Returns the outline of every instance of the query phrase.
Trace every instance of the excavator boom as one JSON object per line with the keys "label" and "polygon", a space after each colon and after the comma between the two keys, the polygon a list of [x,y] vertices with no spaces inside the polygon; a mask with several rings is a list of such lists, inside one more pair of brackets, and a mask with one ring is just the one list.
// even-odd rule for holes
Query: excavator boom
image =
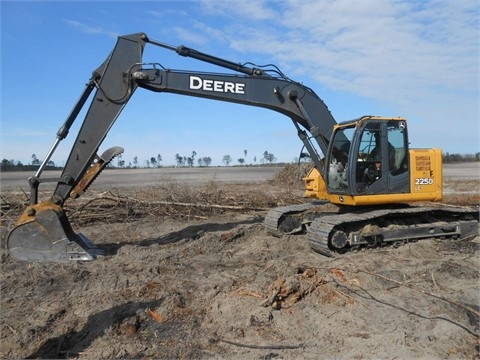
{"label": "excavator boom", "polygon": [[[64,202],[69,196],[70,192],[79,182],[96,157],[98,149],[111,127],[138,87],[157,92],[166,92],[268,108],[283,114],[291,118],[311,153],[313,161],[321,168],[321,156],[313,149],[318,146],[323,153],[327,151],[330,135],[336,122],[325,104],[310,88],[286,78],[278,69],[263,70],[259,68],[251,68],[199,52],[184,46],[175,47],[152,40],[142,33],[118,37],[117,45],[101,66],[95,70],[79,101],[61,129],[63,134],[69,129],[92,90],[96,90],[87,113],[58,183],[54,196]],[[143,51],[148,42],[172,50],[183,56],[187,56],[242,73],[244,75],[232,74],[205,73],[190,71],[177,71],[163,68],[160,64],[143,65],[142,60]],[[310,136],[315,139],[316,145],[312,146],[309,141]],[[307,113],[306,109],[315,109],[311,113]],[[305,129],[312,135],[306,136]],[[272,71],[276,76],[270,75]]]}

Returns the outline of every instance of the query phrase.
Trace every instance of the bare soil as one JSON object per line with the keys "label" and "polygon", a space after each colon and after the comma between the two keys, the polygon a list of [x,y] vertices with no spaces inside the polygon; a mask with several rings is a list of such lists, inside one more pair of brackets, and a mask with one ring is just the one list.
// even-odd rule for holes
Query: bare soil
{"label": "bare soil", "polygon": [[[305,201],[297,181],[288,178],[288,172],[278,174],[276,179],[253,184],[208,182],[199,186],[174,182],[133,190],[91,192],[67,207],[74,228],[106,250],[106,257],[92,262],[74,262],[66,264],[24,263],[11,260],[4,246],[9,220],[16,217],[24,205],[25,195],[21,193],[2,194],[2,211],[0,358],[138,359],[213,358],[257,359],[419,359],[478,359],[480,326],[479,237],[469,241],[430,239],[404,245],[351,253],[335,258],[326,258],[310,250],[304,235],[273,237],[264,229],[263,218],[270,207]],[[446,202],[478,206],[478,190],[464,194],[451,187]],[[467,189],[480,189],[480,179],[468,179]],[[461,187],[465,184],[454,181],[452,185]]]}

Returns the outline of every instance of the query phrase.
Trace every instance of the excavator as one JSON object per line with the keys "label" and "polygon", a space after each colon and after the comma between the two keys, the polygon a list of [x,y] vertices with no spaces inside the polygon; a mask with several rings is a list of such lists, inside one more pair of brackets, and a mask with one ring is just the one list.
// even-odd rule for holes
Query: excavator
{"label": "excavator", "polygon": [[[7,237],[7,247],[11,258],[29,262],[61,262],[94,260],[106,254],[83,234],[74,232],[63,207],[66,201],[80,197],[112,159],[123,152],[122,147],[113,147],[100,153],[99,148],[113,124],[136,90],[140,88],[160,93],[164,92],[242,104],[270,109],[290,118],[302,143],[313,163],[313,168],[305,179],[306,197],[313,200],[302,204],[271,209],[265,217],[265,226],[270,233],[306,233],[307,241],[313,250],[327,256],[337,256],[352,250],[431,238],[469,239],[478,235],[479,213],[475,208],[430,205],[442,200],[442,154],[440,149],[409,149],[407,120],[399,117],[363,116],[354,120],[337,123],[326,105],[311,88],[290,79],[275,65],[258,66],[252,63],[236,63],[183,46],[173,46],[151,39],[144,32],[118,37],[116,44],[106,59],[93,73],[68,117],[58,131],[54,142],[36,173],[28,179],[30,190],[30,202]],[[158,46],[166,50],[229,70],[226,74],[168,69],[158,63],[143,63],[142,58],[146,44]],[[43,171],[61,141],[65,139],[88,100],[89,106],[62,172],[59,178],[42,177]],[[56,182],[55,190],[49,199],[38,202],[39,185],[48,182]],[[319,209],[323,203],[335,204],[342,211],[322,214]],[[415,202],[429,205],[411,206]]]}

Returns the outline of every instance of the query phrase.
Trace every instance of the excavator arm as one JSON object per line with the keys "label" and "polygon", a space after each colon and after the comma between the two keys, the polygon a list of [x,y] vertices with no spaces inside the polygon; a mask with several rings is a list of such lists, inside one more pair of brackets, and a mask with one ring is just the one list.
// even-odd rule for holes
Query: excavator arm
{"label": "excavator arm", "polygon": [[[100,67],[95,70],[76,104],[57,134],[57,138],[36,174],[29,179],[31,191],[31,202],[8,237],[7,244],[10,254],[17,259],[27,261],[48,261],[91,260],[102,255],[102,251],[83,235],[74,232],[63,209],[64,202],[69,198],[75,198],[81,195],[111,160],[124,150],[115,146],[98,155],[99,148],[111,127],[138,87],[156,92],[167,92],[267,108],[285,115],[291,119],[301,140],[321,174],[325,173],[317,147],[325,154],[328,148],[330,136],[336,122],[325,104],[311,89],[284,76],[279,69],[273,66],[266,67],[248,66],[215,57],[183,46],[175,47],[149,39],[145,33],[119,37],[113,50]],[[182,56],[187,56],[231,70],[232,74],[169,70],[158,64],[143,64],[142,57],[144,47],[148,43],[175,51]],[[40,176],[58,145],[67,135],[70,128],[89,99],[91,102],[60,178],[56,179],[45,179]],[[58,182],[51,199],[38,203],[38,190],[40,183],[50,181]],[[312,137],[316,145],[311,142]]]}
{"label": "excavator arm", "polygon": [[[289,79],[275,68],[276,76],[272,76],[265,70],[245,66],[202,53],[184,46],[175,47],[151,40],[144,34],[135,34],[119,38],[113,51],[103,64],[95,71],[80,99],[62,129],[67,129],[85,103],[90,91],[96,87],[96,92],[65,166],[63,173],[54,194],[55,198],[63,203],[69,196],[72,189],[78,185],[85,173],[97,156],[98,149],[109,130],[135,91],[138,87],[157,92],[166,92],[236,103],[266,108],[279,112],[291,118],[317,167],[322,169],[321,158],[308,140],[312,136],[322,153],[326,153],[331,132],[336,123],[326,105],[311,89]],[[142,54],[146,42],[171,50],[175,49],[178,54],[191,57],[242,73],[244,75],[193,72],[195,71],[176,71],[163,68],[160,64],[142,65]],[[108,163],[109,159],[101,156],[101,164]],[[121,148],[109,155],[116,155]],[[306,134],[304,128],[311,134]]]}

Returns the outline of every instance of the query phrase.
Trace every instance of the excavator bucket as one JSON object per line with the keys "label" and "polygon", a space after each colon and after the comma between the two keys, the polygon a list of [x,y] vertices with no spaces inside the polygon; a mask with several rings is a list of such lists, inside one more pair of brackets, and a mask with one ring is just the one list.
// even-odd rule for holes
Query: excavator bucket
{"label": "excavator bucket", "polygon": [[67,262],[72,260],[81,261],[93,260],[104,255],[104,251],[98,248],[82,234],[76,234],[73,230],[61,206],[48,202],[36,204],[27,208],[15,227],[10,233],[7,239],[7,247],[11,256],[18,260],[30,262]]}
{"label": "excavator bucket", "polygon": [[[52,200],[28,206],[7,238],[7,247],[11,256],[16,259],[29,262],[67,262],[72,260],[83,261],[93,260],[104,255],[103,250],[99,249],[87,238],[83,234],[74,232],[62,207]],[[120,147],[112,147],[103,153],[89,169],[71,192],[70,197],[77,198],[82,195],[100,173],[114,157],[125,151]]]}

